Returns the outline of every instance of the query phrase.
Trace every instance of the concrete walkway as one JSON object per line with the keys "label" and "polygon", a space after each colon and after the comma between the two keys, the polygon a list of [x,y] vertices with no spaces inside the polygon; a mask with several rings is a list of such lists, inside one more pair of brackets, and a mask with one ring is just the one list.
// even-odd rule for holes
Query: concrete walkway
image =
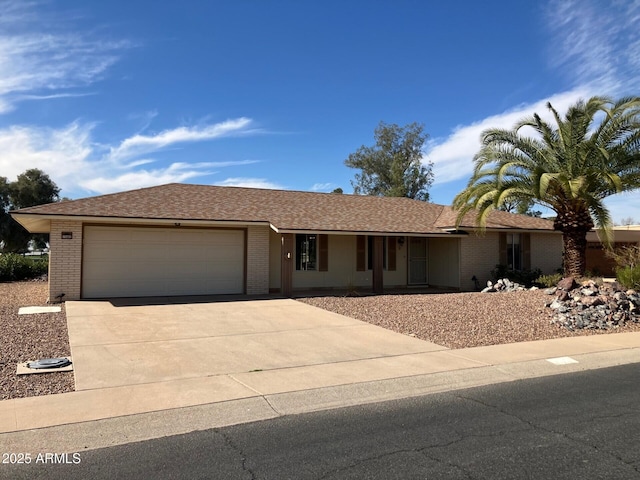
{"label": "concrete walkway", "polygon": [[[84,432],[78,441],[91,448],[284,415],[392,399],[540,376],[640,362],[640,333],[609,334],[453,350],[391,332],[338,315],[330,314],[330,327],[319,321],[293,336],[300,324],[275,344],[269,354],[247,354],[244,362],[230,360],[223,374],[219,365],[182,375],[165,371],[162,378],[141,378],[139,371],[127,376],[118,371],[111,376],[104,371],[90,373],[82,369],[96,351],[112,357],[123,354],[123,336],[132,341],[130,329],[103,326],[102,337],[114,341],[98,345],[94,352],[77,343],[72,352],[80,387],[72,393],[0,401],[0,440],[6,447],[30,440],[33,449],[40,442],[51,442],[47,427],[66,425],[65,433]],[[255,349],[260,342],[277,339],[265,320],[262,333],[244,332],[242,323],[233,323],[238,335],[246,335]],[[271,307],[284,313],[303,304],[288,300],[270,300],[269,307],[258,302],[249,307],[263,310]],[[176,341],[175,335],[193,338],[188,328],[162,338],[168,333],[156,329],[149,333],[155,342]],[[70,330],[84,327],[74,324],[74,302],[67,303]],[[294,347],[295,356],[284,347],[304,338],[309,334],[304,348]],[[75,331],[72,337],[92,339],[88,332]],[[127,425],[129,415],[136,415],[136,429]],[[309,306],[304,305],[304,325],[309,325]],[[87,303],[82,312],[103,308]],[[317,353],[329,351],[325,360],[320,360]],[[64,447],[70,452],[78,446],[77,442]],[[60,430],[56,430],[56,442],[60,445]],[[154,349],[137,342],[142,350]],[[214,342],[199,351],[215,348]],[[342,333],[340,341],[332,328]],[[204,306],[190,305],[195,311]],[[281,358],[274,357],[281,347]],[[233,308],[222,303],[219,308]]]}

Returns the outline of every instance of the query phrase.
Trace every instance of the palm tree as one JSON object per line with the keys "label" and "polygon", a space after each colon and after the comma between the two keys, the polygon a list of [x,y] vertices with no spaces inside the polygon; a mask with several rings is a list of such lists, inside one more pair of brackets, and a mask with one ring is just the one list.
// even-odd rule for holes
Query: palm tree
{"label": "palm tree", "polygon": [[[500,208],[507,202],[533,202],[556,212],[554,228],[563,234],[564,252],[563,267],[566,276],[582,276],[585,270],[586,233],[595,226],[601,230],[605,242],[609,244],[611,233],[611,217],[602,200],[610,195],[640,188],[640,97],[627,97],[614,101],[605,97],[593,97],[586,101],[580,100],[569,108],[563,120],[549,102],[547,106],[556,122],[547,123],[537,113],[515,124],[512,130],[490,129],[483,132],[481,148],[474,158],[475,168],[467,187],[454,198],[453,207],[459,211],[458,222],[473,209],[477,211],[476,223],[483,229],[490,211]],[[531,136],[525,136],[524,129],[533,130]]]}

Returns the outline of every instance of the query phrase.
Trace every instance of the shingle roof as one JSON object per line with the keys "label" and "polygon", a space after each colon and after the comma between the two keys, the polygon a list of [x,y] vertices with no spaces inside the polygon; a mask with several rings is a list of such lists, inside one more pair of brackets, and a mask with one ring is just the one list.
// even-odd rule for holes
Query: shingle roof
{"label": "shingle roof", "polygon": [[[26,208],[13,213],[46,216],[66,216],[187,221],[213,221],[268,222],[279,230],[335,231],[434,234],[443,234],[455,225],[456,213],[449,207],[405,198],[379,197],[339,194],[182,184],[176,183],[111,194]],[[509,228],[550,230],[554,227],[549,221],[503,212],[494,212],[490,217],[489,228]],[[469,228],[475,226],[475,217],[469,216],[461,226]]]}
{"label": "shingle roof", "polygon": [[[509,213],[504,211],[494,210],[489,215],[487,221],[486,228],[491,229],[512,229],[535,230],[553,230],[553,222],[549,220],[525,215]],[[444,207],[442,212],[436,223],[437,228],[450,229],[455,227],[458,213],[450,207]],[[465,215],[461,223],[459,228],[475,228],[477,212],[472,211]]]}

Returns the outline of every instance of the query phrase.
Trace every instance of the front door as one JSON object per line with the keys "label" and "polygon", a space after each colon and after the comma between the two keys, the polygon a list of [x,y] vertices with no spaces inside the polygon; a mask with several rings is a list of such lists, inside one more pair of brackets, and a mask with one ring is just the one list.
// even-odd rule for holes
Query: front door
{"label": "front door", "polygon": [[411,285],[424,285],[428,283],[428,270],[427,266],[428,248],[428,239],[423,237],[409,237],[409,263],[408,267],[409,273],[408,283]]}

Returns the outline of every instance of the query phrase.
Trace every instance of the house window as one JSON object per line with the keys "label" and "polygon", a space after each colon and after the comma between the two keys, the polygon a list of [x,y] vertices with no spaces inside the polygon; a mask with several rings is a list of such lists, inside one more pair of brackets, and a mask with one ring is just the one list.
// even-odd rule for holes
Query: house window
{"label": "house window", "polygon": [[317,236],[314,234],[296,234],[296,270],[317,270]]}
{"label": "house window", "polygon": [[[367,245],[367,266],[368,270],[373,270],[373,250],[374,236],[368,236],[367,239],[368,240]],[[387,270],[387,237],[383,237],[383,269]]]}
{"label": "house window", "polygon": [[522,256],[521,239],[520,234],[514,233],[515,234],[508,233],[506,236],[507,258],[507,267],[511,270],[522,270]]}

